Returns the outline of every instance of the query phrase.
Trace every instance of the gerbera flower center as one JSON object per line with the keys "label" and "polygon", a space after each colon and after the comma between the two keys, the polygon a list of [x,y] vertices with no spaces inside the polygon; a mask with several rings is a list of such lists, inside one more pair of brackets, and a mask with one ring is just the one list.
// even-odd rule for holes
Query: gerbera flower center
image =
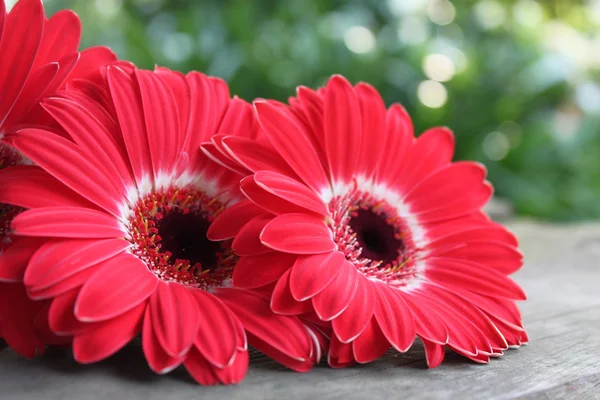
{"label": "gerbera flower center", "polygon": [[154,192],[138,201],[128,221],[129,240],[132,244],[132,253],[144,261],[149,269],[162,280],[207,289],[221,285],[230,278],[236,260],[229,242],[213,242],[208,240],[206,234],[210,224],[223,208],[223,204],[215,199],[194,188],[170,188],[158,192]]}
{"label": "gerbera flower center", "polygon": [[344,253],[347,260],[353,263],[357,269],[370,279],[379,280],[394,286],[406,286],[414,277],[416,272],[415,263],[419,248],[413,242],[411,233],[407,223],[399,215],[398,210],[385,200],[355,188],[344,195],[334,197],[329,204],[332,221],[329,226],[332,231],[338,250]]}

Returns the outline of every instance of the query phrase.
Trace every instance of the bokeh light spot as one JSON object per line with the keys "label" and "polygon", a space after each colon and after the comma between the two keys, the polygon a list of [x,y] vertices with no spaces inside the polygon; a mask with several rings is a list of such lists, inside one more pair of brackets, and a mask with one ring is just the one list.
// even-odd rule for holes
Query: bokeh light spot
{"label": "bokeh light spot", "polygon": [[354,26],[345,31],[343,39],[345,44],[348,49],[353,52],[359,54],[367,53],[371,51],[375,48],[375,38],[372,32],[368,28],[361,26]]}
{"label": "bokeh light spot", "polygon": [[445,55],[441,54],[429,54],[423,59],[423,63],[422,65],[424,73],[431,79],[440,82],[445,82],[451,80],[456,72],[456,68],[452,59]]}
{"label": "bokeh light spot", "polygon": [[417,90],[417,95],[421,103],[426,106],[432,108],[440,108],[446,103],[448,98],[448,94],[446,88],[439,82],[431,80],[427,80],[420,83]]}

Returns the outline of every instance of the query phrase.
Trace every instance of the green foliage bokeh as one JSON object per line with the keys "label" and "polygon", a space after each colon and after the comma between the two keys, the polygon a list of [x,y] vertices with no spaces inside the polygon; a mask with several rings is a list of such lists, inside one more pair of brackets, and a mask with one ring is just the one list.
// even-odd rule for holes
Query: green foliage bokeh
{"label": "green foliage bokeh", "polygon": [[[197,70],[227,79],[233,92],[248,100],[258,97],[267,97],[285,101],[297,85],[320,86],[333,73],[342,74],[353,82],[367,81],[379,89],[387,104],[401,102],[413,117],[417,133],[438,124],[450,127],[457,136],[457,159],[474,159],[486,164],[497,195],[509,200],[517,213],[555,220],[600,218],[600,2],[596,0],[577,1],[565,0],[509,0],[453,1],[453,21],[434,22],[435,7],[448,7],[448,0],[393,1],[365,0],[343,1],[207,0],[49,0],[44,2],[49,14],[63,8],[71,8],[80,15],[83,25],[82,47],[98,44],[111,46],[121,58],[131,60],[140,67],[151,68],[156,64],[184,71]],[[419,83],[428,79],[423,70],[423,57],[433,53],[459,55],[464,66],[448,81],[443,83],[449,97],[442,107],[430,108],[421,103],[417,94]],[[366,27],[375,39],[373,48],[363,53],[351,52],[343,35],[353,26]],[[411,33],[409,22],[422,30]]]}

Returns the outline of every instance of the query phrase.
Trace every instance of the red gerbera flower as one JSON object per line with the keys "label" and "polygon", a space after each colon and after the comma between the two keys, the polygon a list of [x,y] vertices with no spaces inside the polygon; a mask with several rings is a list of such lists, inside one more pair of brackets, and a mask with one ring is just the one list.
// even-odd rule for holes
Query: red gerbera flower
{"label": "red gerbera flower", "polygon": [[[272,313],[266,296],[253,291],[231,288],[231,275],[237,260],[228,242],[215,243],[206,239],[206,232],[215,216],[240,199],[239,176],[215,163],[202,154],[199,145],[217,132],[241,133],[251,138],[256,132],[251,105],[237,98],[231,99],[225,82],[196,73],[184,75],[162,69],[155,72],[136,70],[131,76],[117,67],[108,67],[106,92],[96,84],[80,93],[67,92],[43,102],[43,106],[70,136],[71,140],[41,129],[23,129],[12,137],[12,145],[49,173],[43,185],[24,176],[28,191],[13,196],[17,205],[31,197],[46,197],[48,188],[70,200],[61,205],[53,196],[46,206],[37,205],[15,217],[12,226],[17,237],[49,238],[32,256],[24,273],[24,281],[30,296],[36,299],[52,299],[47,315],[49,327],[58,334],[72,335],[74,357],[81,363],[95,362],[113,354],[141,331],[144,352],[151,369],[162,374],[182,364],[200,384],[235,383],[244,377],[249,362],[245,330],[250,344],[292,369],[305,372],[319,356],[316,338],[296,317],[279,316]],[[1,182],[11,182],[9,170]]]}
{"label": "red gerbera flower", "polygon": [[411,121],[405,110],[397,104],[387,109],[377,91],[363,82],[353,87],[343,78],[335,75],[323,90],[316,91],[301,87],[289,107],[272,101],[257,101],[254,108],[269,143],[257,143],[240,137],[215,137],[215,144],[204,150],[213,154],[219,142],[220,157],[229,156],[253,174],[242,180],[241,189],[248,199],[224,211],[209,228],[209,237],[218,241],[235,237],[232,247],[241,257],[232,278],[235,285],[244,288],[272,287],[271,309],[280,314],[316,313],[321,321],[331,321],[330,365],[337,366],[374,360],[392,347],[404,353],[418,336],[423,340],[431,368],[442,362],[444,345],[478,362],[487,362],[491,356],[499,355],[510,345],[517,346],[528,341],[514,300],[526,299],[522,289],[507,276],[520,268],[523,260],[515,237],[500,225],[489,220],[481,210],[492,194],[483,165],[471,162],[451,162],[454,149],[453,135],[446,128],[433,128],[415,139]]}
{"label": "red gerbera flower", "polygon": [[[22,126],[45,125],[52,121],[39,105],[39,101],[46,96],[80,79],[93,79],[99,67],[115,61],[117,57],[106,47],[94,47],[78,53],[81,25],[77,15],[70,11],[61,11],[46,19],[41,0],[19,0],[7,16],[4,0],[0,0],[0,82],[0,169],[30,163],[21,154],[10,147],[7,135]],[[29,301],[22,283],[0,283],[0,335],[19,353],[31,357],[38,351],[43,351],[44,343],[54,338],[31,330],[31,322],[44,304]],[[9,233],[10,221],[23,209],[3,204],[0,199],[0,263],[23,262],[27,249],[15,244],[11,255],[2,255],[12,242]],[[8,189],[3,187],[0,196],[8,195]],[[3,319],[12,320],[10,324],[2,323]],[[14,303],[22,305],[16,310]]]}

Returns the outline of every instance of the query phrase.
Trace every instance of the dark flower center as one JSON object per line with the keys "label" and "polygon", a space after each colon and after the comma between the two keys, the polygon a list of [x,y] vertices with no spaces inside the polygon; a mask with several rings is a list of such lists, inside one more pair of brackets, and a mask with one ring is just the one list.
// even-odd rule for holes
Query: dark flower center
{"label": "dark flower center", "polygon": [[172,254],[170,259],[171,264],[176,260],[187,260],[192,265],[200,264],[204,270],[214,271],[218,265],[217,253],[221,252],[221,243],[208,240],[206,234],[211,223],[199,213],[191,213],[185,214],[179,210],[173,210],[162,218],[158,223],[158,234],[161,238],[161,250]]}
{"label": "dark flower center", "polygon": [[369,278],[380,280],[392,286],[401,287],[407,285],[415,276],[415,263],[419,251],[412,238],[412,234],[404,219],[400,216],[398,210],[386,200],[355,188],[342,195],[334,197],[329,203],[330,215],[331,219],[329,225],[338,250],[362,273]]}
{"label": "dark flower center", "polygon": [[362,249],[362,256],[374,260],[380,261],[383,266],[394,262],[401,256],[404,249],[404,244],[402,239],[397,238],[396,228],[389,224],[388,220],[382,214],[377,214],[370,209],[365,209],[359,208],[351,217],[349,223],[351,230],[355,233],[358,244]]}
{"label": "dark flower center", "polygon": [[218,200],[207,196],[201,191],[193,188],[170,188],[164,191],[154,192],[138,201],[128,222],[129,240],[132,244],[132,253],[146,263],[148,269],[164,281],[175,282],[204,289],[219,286],[231,276],[236,259],[230,246],[230,241],[222,242],[208,241],[206,234],[211,223],[224,207]]}

